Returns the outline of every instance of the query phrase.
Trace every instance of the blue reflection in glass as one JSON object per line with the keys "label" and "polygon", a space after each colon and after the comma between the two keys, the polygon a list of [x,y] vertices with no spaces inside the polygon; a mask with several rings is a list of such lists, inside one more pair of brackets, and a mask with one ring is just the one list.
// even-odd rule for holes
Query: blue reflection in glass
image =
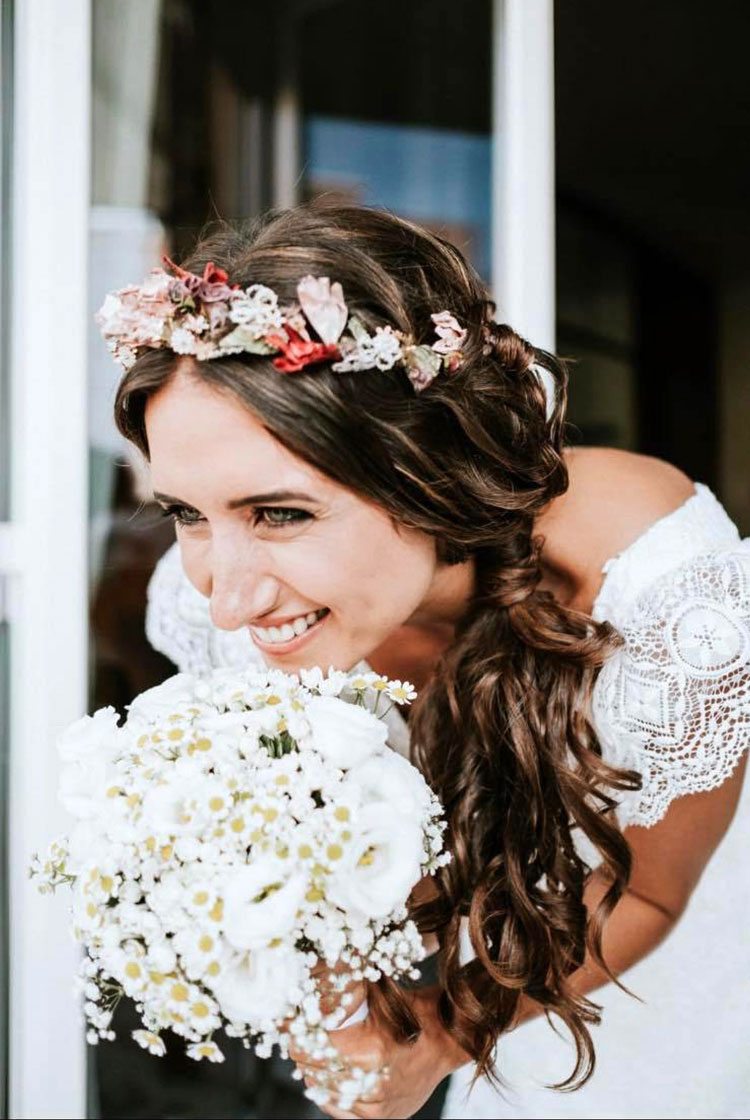
{"label": "blue reflection in glass", "polygon": [[313,194],[328,190],[345,193],[354,202],[382,206],[429,226],[454,241],[466,252],[484,279],[489,281],[490,253],[490,181],[491,143],[489,136],[445,130],[311,116],[304,122],[305,175]]}

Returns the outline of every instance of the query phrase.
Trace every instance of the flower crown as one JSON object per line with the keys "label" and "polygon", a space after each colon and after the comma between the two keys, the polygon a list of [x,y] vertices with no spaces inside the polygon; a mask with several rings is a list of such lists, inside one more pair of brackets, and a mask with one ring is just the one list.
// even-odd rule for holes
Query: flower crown
{"label": "flower crown", "polygon": [[140,348],[170,348],[174,353],[206,360],[246,352],[261,355],[275,355],[273,365],[283,373],[295,373],[318,363],[332,361],[332,370],[343,373],[376,369],[384,371],[402,364],[416,391],[422,391],[443,368],[453,373],[460,365],[466,332],[448,310],[430,315],[438,338],[432,345],[417,345],[412,337],[387,325],[370,334],[361,321],[346,308],[341,284],[326,277],[304,276],[297,285],[297,302],[280,306],[276,293],[262,283],[243,288],[229,282],[227,272],[209,262],[200,277],[163,258],[172,274],[160,268],[153,269],[140,286],[130,286],[109,294],[95,318],[114,356],[126,371],[134,364]]}

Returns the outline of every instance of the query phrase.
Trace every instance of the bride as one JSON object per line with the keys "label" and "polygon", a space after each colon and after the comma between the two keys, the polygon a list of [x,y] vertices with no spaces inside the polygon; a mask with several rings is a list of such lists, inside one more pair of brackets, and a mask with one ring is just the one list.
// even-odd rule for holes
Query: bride
{"label": "bride", "polygon": [[[386,1071],[378,1097],[341,1112],[327,1071],[305,1054],[296,1055],[306,1080],[331,1088],[331,1116],[411,1116],[450,1073],[447,1116],[739,1116],[749,1088],[740,1021],[750,989],[736,925],[749,894],[744,867],[745,810],[714,858],[739,804],[750,718],[750,550],[710,491],[663,462],[622,452],[564,447],[566,376],[563,364],[494,321],[485,289],[456,249],[421,228],[384,213],[360,208],[302,207],[270,215],[252,228],[223,227],[198,245],[189,260],[106,302],[99,321],[126,369],[114,405],[119,428],[149,459],[155,497],[176,523],[178,547],[162,559],[150,585],[149,638],[184,671],[259,659],[289,672],[315,665],[348,669],[361,661],[420,689],[407,724],[393,727],[393,744],[409,750],[446,806],[453,862],[416,893],[414,906],[424,934],[437,951],[435,973],[419,991],[369,993],[369,1016],[332,1036],[343,1054]],[[550,409],[537,370],[551,373],[557,390]]]}

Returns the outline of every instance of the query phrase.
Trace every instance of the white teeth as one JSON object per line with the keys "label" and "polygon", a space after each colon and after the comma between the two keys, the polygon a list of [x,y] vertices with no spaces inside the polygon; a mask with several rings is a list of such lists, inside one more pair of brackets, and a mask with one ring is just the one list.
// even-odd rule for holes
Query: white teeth
{"label": "white teeth", "polygon": [[316,612],[311,612],[279,627],[262,628],[258,627],[250,627],[251,631],[261,640],[266,643],[279,643],[289,641],[294,637],[302,634],[320,618],[327,613],[326,608]]}

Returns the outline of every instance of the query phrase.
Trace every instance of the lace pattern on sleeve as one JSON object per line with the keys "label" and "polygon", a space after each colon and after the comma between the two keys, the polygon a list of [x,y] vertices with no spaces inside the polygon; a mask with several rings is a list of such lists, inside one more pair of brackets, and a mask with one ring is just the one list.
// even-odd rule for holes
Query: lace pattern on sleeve
{"label": "lace pattern on sleeve", "polygon": [[182,567],[178,544],[173,544],[159,560],[149,583],[145,628],[147,637],[152,646],[172,660],[181,672],[202,673],[214,668],[240,668],[263,663],[260,653],[254,645],[246,628],[234,631],[223,631],[214,626],[210,617],[208,600],[189,583]]}
{"label": "lace pattern on sleeve", "polygon": [[657,578],[624,609],[611,612],[625,643],[601,669],[593,694],[593,713],[604,756],[611,764],[640,770],[643,777],[642,790],[625,796],[617,815],[621,824],[650,826],[662,819],[672,801],[681,795],[714,789],[730,775],[750,739],[750,543],[749,539],[721,551],[695,556]]}

